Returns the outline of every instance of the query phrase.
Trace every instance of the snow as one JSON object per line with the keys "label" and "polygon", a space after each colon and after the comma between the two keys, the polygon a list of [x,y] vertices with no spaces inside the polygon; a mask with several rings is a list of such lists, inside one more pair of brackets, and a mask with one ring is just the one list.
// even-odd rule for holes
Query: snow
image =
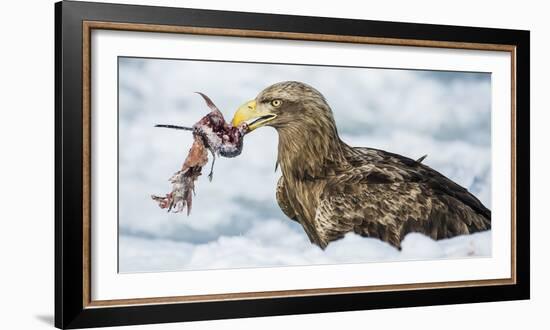
{"label": "snow", "polygon": [[491,118],[490,113],[491,91],[490,74],[410,71],[406,70],[332,68],[190,61],[120,58],[119,115],[119,264],[121,272],[273,266],[443,258],[458,258],[490,255],[491,239],[489,232],[435,242],[418,234],[407,235],[401,252],[381,241],[350,235],[333,243],[324,251],[310,244],[300,225],[288,219],[280,210],[275,199],[275,187],[281,171],[274,172],[277,153],[277,133],[271,128],[259,128],[246,137],[241,155],[231,159],[217,158],[212,182],[204,175],[197,180],[191,215],[165,213],[150,199],[150,195],[162,193],[170,189],[169,177],[180,168],[192,142],[190,132],[155,128],[155,124],[191,125],[209,111],[195,91],[207,93],[229,121],[237,107],[270,84],[285,80],[299,80],[316,87],[327,99],[333,110],[337,126],[342,139],[350,145],[374,147],[405,155],[414,159],[429,154],[423,162],[470,190],[487,206],[491,208]]}
{"label": "snow", "polygon": [[193,244],[164,239],[147,239],[124,235],[120,237],[121,246],[120,267],[128,272],[221,269],[252,267],[269,267],[299,265],[314,265],[348,263],[404,261],[449,258],[482,257],[491,255],[491,231],[483,232],[436,241],[422,234],[416,233],[409,233],[403,241],[401,251],[385,242],[372,238],[365,238],[352,233],[347,234],[343,239],[331,243],[324,251],[309,242],[306,236],[289,228],[283,221],[272,219],[256,223],[242,235],[230,236],[222,236],[215,240],[201,244]]}

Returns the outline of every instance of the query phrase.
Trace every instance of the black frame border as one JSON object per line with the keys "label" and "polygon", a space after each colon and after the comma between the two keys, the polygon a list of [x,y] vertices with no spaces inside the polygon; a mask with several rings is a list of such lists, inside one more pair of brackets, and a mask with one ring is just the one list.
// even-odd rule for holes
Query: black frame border
{"label": "black frame border", "polygon": [[[59,328],[75,328],[205,320],[374,309],[528,299],[530,295],[530,145],[529,127],[530,111],[530,31],[343,19],[176,8],[64,1],[55,4],[55,312],[55,326]],[[423,40],[513,45],[516,51],[516,284],[452,288],[322,295],[309,296],[143,305],[112,307],[83,307],[83,226],[82,222],[83,202],[83,118],[82,100],[83,96],[82,63],[83,21],[98,21],[236,29]]]}

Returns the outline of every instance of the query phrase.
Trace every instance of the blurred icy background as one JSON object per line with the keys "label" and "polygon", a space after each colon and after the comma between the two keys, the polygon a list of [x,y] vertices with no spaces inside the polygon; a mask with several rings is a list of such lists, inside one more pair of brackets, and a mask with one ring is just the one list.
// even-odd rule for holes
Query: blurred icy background
{"label": "blurred icy background", "polygon": [[164,194],[170,190],[168,179],[181,165],[192,142],[191,133],[152,127],[158,123],[192,125],[208,111],[201,98],[193,91],[201,91],[210,96],[229,121],[237,106],[253,98],[265,87],[279,81],[298,80],[314,86],[326,97],[334,112],[336,122],[342,139],[350,145],[375,147],[415,158],[429,154],[424,162],[467,188],[491,209],[491,155],[490,74],[469,73],[238,63],[128,58],[119,58],[119,271],[124,272],[155,271],[318,264],[480,256],[491,255],[491,233],[488,232],[436,242],[420,234],[407,235],[401,252],[383,242],[350,234],[343,239],[333,243],[324,251],[311,244],[300,226],[286,218],[276,205],[275,188],[280,172],[274,172],[277,149],[277,134],[272,128],[262,128],[246,137],[243,152],[237,159],[217,159],[213,181],[209,183],[205,173],[198,181],[191,215],[165,213],[150,198],[150,194]]}

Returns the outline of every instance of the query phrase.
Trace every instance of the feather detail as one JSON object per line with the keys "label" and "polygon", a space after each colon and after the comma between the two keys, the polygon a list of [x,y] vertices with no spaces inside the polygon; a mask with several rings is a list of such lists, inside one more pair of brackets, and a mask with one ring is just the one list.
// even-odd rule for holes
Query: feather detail
{"label": "feather detail", "polygon": [[424,155],[418,159],[417,158],[416,162],[421,163],[428,155],[426,154]]}

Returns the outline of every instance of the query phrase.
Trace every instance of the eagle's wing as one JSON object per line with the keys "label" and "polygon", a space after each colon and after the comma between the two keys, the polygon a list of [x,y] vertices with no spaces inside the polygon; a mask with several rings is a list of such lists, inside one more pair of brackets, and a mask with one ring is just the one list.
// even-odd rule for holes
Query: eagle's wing
{"label": "eagle's wing", "polygon": [[[479,199],[478,199],[466,189],[432,168],[412,159],[385,151],[371,148],[353,148],[348,156],[354,167],[348,174],[341,177],[342,180],[347,180],[351,183],[354,181],[376,183],[416,182],[425,184],[428,187],[435,193],[448,195],[453,197],[468,206],[474,211],[489,219],[491,218],[491,211],[484,206]],[[353,177],[357,175],[357,171],[364,174],[354,179]]]}
{"label": "eagle's wing", "polygon": [[435,239],[439,239],[482,230],[490,229],[490,211],[483,206],[481,202],[465,189],[434,170],[411,159],[379,150],[363,148],[355,148],[349,156],[352,166],[329,179],[319,202],[316,213],[316,231],[321,235],[323,246],[351,231],[364,236],[379,238],[397,247],[408,232],[421,232]]}

